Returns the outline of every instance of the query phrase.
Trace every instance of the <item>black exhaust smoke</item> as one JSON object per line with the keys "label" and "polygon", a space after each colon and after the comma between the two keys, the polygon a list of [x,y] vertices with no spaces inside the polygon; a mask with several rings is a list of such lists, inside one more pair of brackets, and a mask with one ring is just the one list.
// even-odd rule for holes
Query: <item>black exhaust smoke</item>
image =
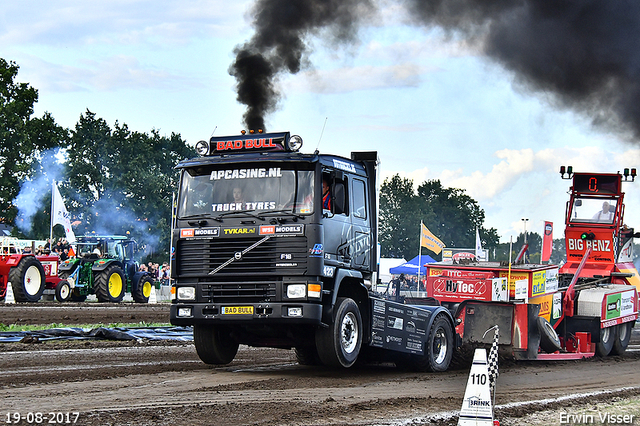
{"label": "black exhaust smoke", "polygon": [[278,77],[282,72],[297,73],[308,64],[306,54],[308,49],[307,38],[317,34],[324,29],[329,30],[332,37],[337,43],[345,43],[355,40],[357,23],[361,18],[369,15],[374,9],[371,0],[258,0],[252,9],[253,25],[256,31],[251,40],[235,49],[236,58],[229,69],[229,73],[237,79],[237,101],[248,106],[243,118],[248,129],[265,129],[265,116],[275,110],[281,96],[276,86]]}
{"label": "black exhaust smoke", "polygon": [[[439,26],[451,35],[460,36],[514,73],[517,83],[531,91],[551,96],[553,105],[571,109],[589,116],[594,125],[602,126],[619,134],[640,139],[640,2],[631,0],[396,0],[405,6],[415,24],[428,27]],[[325,29],[339,42],[353,42],[358,24],[373,13],[375,0],[258,0],[252,11],[255,34],[249,42],[236,48],[236,59],[228,71],[237,79],[238,101],[248,106],[244,118],[249,129],[264,128],[264,117],[276,109],[280,96],[276,86],[278,76],[283,72],[297,73],[306,65],[307,39]]]}
{"label": "black exhaust smoke", "polygon": [[412,16],[421,24],[440,26],[449,32],[459,34],[480,46],[484,53],[515,73],[517,82],[532,91],[553,95],[556,105],[588,115],[595,125],[603,126],[622,135],[631,135],[637,140],[640,135],[640,1],[625,0],[406,0]]}

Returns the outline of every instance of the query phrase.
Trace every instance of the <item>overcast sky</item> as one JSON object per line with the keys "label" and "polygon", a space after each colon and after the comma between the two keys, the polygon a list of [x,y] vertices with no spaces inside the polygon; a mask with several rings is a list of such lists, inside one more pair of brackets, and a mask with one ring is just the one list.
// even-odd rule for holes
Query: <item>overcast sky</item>
{"label": "overcast sky", "polygon": [[[555,222],[554,237],[562,238],[565,206],[570,181],[560,179],[559,166],[572,165],[576,171],[615,172],[640,165],[639,145],[592,126],[589,118],[568,110],[555,108],[552,94],[530,92],[517,83],[513,75],[466,43],[444,35],[440,29],[410,26],[402,9],[387,1],[372,24],[360,27],[357,42],[338,48],[319,36],[306,40],[312,48],[310,67],[297,74],[280,76],[278,84],[284,95],[276,112],[266,118],[269,131],[290,131],[303,137],[305,153],[318,149],[322,152],[349,156],[351,151],[378,150],[384,177],[399,173],[418,184],[428,179],[440,179],[445,186],[464,188],[486,212],[485,227],[496,227],[503,243],[523,232],[523,218],[528,218],[527,230],[541,233],[545,219]],[[73,129],[81,114],[88,109],[111,125],[125,122],[131,130],[146,132],[157,128],[163,136],[178,132],[190,145],[213,135],[239,134],[244,106],[236,102],[235,81],[227,71],[234,58],[234,47],[247,41],[253,33],[248,13],[253,1],[130,1],[88,2],[40,0],[21,2],[4,2],[0,14],[0,45],[3,58],[20,66],[17,81],[29,83],[40,92],[35,115],[48,111],[60,125]],[[626,224],[640,229],[640,183],[626,183]]]}

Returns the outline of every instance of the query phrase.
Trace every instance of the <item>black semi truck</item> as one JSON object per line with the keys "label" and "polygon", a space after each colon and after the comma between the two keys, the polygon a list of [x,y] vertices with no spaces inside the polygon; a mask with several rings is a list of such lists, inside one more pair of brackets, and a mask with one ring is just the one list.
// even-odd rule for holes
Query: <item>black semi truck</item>
{"label": "black semi truck", "polygon": [[181,175],[176,215],[173,231],[171,324],[193,325],[196,351],[205,364],[227,364],[233,360],[240,345],[294,349],[301,364],[322,364],[335,367],[350,367],[360,358],[386,359],[411,365],[418,370],[444,371],[448,368],[454,348],[454,324],[450,312],[441,306],[415,306],[384,300],[373,291],[377,279],[378,255],[377,232],[377,176],[378,158],[376,152],[353,152],[350,158],[317,153],[304,154],[299,151],[303,139],[289,133],[249,133],[236,136],[211,138],[196,145],[199,157],[183,161],[177,165]]}

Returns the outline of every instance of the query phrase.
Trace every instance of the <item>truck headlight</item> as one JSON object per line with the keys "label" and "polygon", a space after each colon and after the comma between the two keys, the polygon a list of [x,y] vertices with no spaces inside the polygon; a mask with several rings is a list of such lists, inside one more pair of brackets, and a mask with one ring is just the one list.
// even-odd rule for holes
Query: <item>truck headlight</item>
{"label": "truck headlight", "polygon": [[305,298],[306,296],[306,285],[304,284],[292,284],[287,286],[287,298],[293,299],[294,298]]}
{"label": "truck headlight", "polygon": [[188,317],[192,316],[192,308],[190,307],[180,307],[182,308],[178,308],[177,316],[180,317]]}
{"label": "truck headlight", "polygon": [[195,300],[195,287],[178,287],[177,292],[177,299],[180,300]]}

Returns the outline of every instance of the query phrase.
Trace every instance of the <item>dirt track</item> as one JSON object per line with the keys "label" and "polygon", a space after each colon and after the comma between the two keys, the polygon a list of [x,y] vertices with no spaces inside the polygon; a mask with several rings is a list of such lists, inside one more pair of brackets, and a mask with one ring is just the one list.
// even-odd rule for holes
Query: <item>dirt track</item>
{"label": "dirt track", "polygon": [[[424,374],[403,371],[387,364],[346,371],[337,371],[296,365],[292,351],[242,347],[232,364],[222,367],[210,367],[200,362],[191,344],[138,342],[79,342],[0,344],[0,396],[3,402],[2,416],[16,412],[26,416],[28,412],[56,413],[79,412],[77,424],[191,425],[195,424],[256,425],[318,425],[393,424],[394,420],[407,424],[455,424],[457,420],[449,415],[459,411],[469,370],[455,370],[440,374]],[[508,403],[561,397],[565,395],[615,389],[615,394],[585,397],[571,401],[572,405],[592,405],[595,401],[640,395],[640,352],[633,350],[621,357],[561,362],[501,363],[496,400],[496,415],[506,424],[517,424],[520,415],[541,410],[540,406],[504,407]],[[0,306],[0,322],[5,324],[38,321],[50,323],[166,322],[168,318],[168,305],[107,305],[75,306],[67,312],[54,303],[49,310],[43,303],[38,306]],[[640,337],[636,328],[631,349],[638,348]],[[568,403],[560,402],[546,407],[564,409]],[[61,312],[69,318],[59,320]],[[440,420],[430,417],[439,413]]]}

